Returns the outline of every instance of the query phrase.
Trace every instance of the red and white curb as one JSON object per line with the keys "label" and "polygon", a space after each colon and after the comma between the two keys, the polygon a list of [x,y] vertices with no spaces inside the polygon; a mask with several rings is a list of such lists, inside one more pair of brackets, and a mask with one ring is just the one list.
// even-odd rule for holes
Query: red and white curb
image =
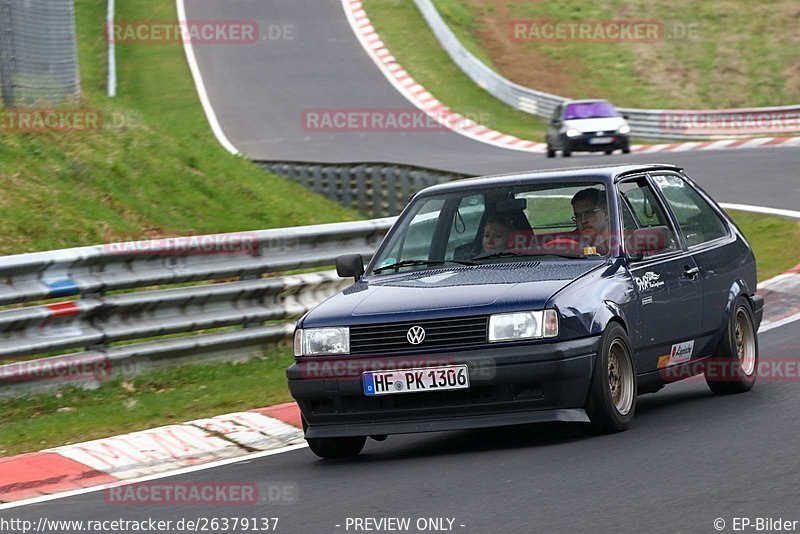
{"label": "red and white curb", "polygon": [[0,502],[10,503],[65,492],[126,481],[226,459],[231,459],[261,451],[271,451],[305,443],[301,427],[299,410],[294,402],[252,411],[234,413],[61,447],[0,459]]}
{"label": "red and white curb", "polygon": [[[390,83],[415,106],[446,128],[477,141],[507,149],[538,153],[546,153],[546,144],[523,139],[497,131],[482,125],[453,111],[437,99],[413,78],[397,61],[380,38],[365,11],[360,0],[341,0],[347,18],[356,36],[363,47]],[[712,141],[669,143],[650,145],[631,145],[631,151],[644,154],[701,150],[741,149],[761,147],[800,147],[800,137],[764,137],[766,138],[732,139]]]}
{"label": "red and white curb", "polygon": [[800,295],[800,264],[788,271],[758,285],[758,293],[762,295],[769,306],[769,315],[764,318],[759,329],[760,333],[800,320],[800,310],[798,304],[798,295]]}

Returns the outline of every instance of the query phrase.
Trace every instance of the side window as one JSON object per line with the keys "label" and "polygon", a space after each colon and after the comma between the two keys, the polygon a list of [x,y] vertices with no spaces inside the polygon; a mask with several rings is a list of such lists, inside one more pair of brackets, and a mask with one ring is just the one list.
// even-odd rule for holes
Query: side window
{"label": "side window", "polygon": [[414,259],[428,259],[431,247],[432,239],[437,223],[439,215],[445,202],[441,199],[434,199],[424,204],[420,210],[407,224],[406,229],[397,232],[394,239],[386,253],[387,259],[384,263],[393,263],[399,261]]}
{"label": "side window", "polygon": [[[448,243],[445,257],[449,259],[456,257],[455,250],[460,247],[464,248],[476,243],[478,239],[477,235],[485,210],[485,201],[483,195],[472,195],[464,198],[461,202],[455,214],[451,225]],[[464,255],[476,255],[471,251],[464,250],[464,254],[458,255],[458,260]]]}
{"label": "side window", "polygon": [[678,242],[674,231],[664,211],[653,190],[645,178],[641,177],[636,179],[620,183],[618,189],[624,205],[622,211],[624,231],[630,231],[637,228],[647,228],[666,227],[668,238],[665,249],[658,251],[658,254],[679,250]]}
{"label": "side window", "polygon": [[561,105],[557,105],[555,109],[553,114],[551,118],[551,121],[555,121],[560,120],[561,117],[562,107]]}
{"label": "side window", "polygon": [[727,226],[720,217],[700,194],[684,180],[676,174],[653,175],[653,180],[662,192],[674,214],[689,247],[697,245],[727,236],[728,232]]}

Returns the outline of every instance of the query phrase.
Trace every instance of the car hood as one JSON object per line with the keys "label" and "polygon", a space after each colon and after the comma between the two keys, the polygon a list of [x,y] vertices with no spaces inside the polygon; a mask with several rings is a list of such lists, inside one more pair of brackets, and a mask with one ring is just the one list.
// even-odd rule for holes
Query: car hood
{"label": "car hood", "polygon": [[623,125],[627,122],[623,117],[609,117],[607,118],[600,118],[578,119],[565,120],[563,126],[564,129],[575,128],[582,132],[589,132],[606,131],[610,132],[618,130]]}
{"label": "car hood", "polygon": [[329,299],[303,317],[303,327],[330,326],[345,324],[363,324],[406,320],[412,317],[416,320],[462,315],[479,315],[509,311],[542,309],[551,296],[575,279],[604,263],[600,260],[581,260],[510,263],[431,270],[368,278]]}

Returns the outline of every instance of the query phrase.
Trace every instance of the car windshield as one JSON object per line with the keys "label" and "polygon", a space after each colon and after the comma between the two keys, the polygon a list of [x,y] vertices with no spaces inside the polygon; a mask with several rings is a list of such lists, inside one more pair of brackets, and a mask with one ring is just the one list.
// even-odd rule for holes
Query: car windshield
{"label": "car windshield", "polygon": [[537,260],[550,261],[569,259],[579,261],[608,255],[609,225],[606,189],[601,182],[538,183],[525,186],[468,190],[434,196],[425,196],[417,200],[399,222],[395,232],[381,248],[370,272],[379,275],[454,266]]}
{"label": "car windshield", "polygon": [[617,111],[611,103],[603,101],[596,102],[578,103],[568,104],[565,109],[565,114],[564,119],[568,120],[615,117],[619,116]]}

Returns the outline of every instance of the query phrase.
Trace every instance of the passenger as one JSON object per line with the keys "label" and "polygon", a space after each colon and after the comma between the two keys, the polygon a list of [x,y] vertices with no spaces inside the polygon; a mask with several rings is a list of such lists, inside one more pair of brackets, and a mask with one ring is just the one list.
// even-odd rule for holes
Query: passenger
{"label": "passenger", "polygon": [[502,251],[509,248],[509,238],[511,233],[511,229],[508,222],[496,217],[489,217],[485,225],[484,229],[482,242],[483,246],[483,250],[482,254],[490,254]]}

